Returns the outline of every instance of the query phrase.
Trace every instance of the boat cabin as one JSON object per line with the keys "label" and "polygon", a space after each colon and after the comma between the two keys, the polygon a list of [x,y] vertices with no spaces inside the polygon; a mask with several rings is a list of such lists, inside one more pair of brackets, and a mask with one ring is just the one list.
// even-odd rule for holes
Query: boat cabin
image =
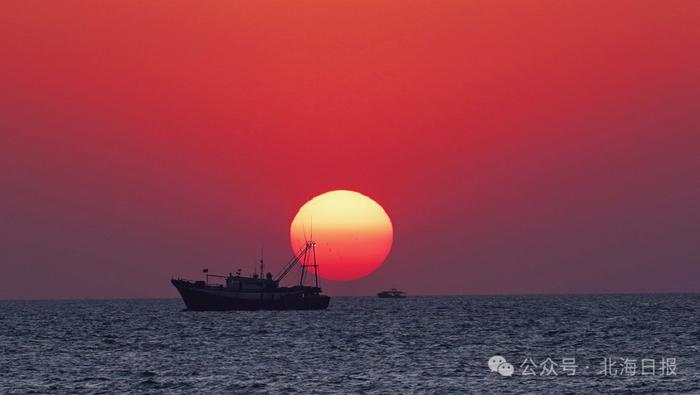
{"label": "boat cabin", "polygon": [[278,288],[278,282],[273,279],[272,273],[267,272],[265,279],[260,278],[256,273],[251,277],[243,277],[238,274],[234,276],[230,272],[228,277],[226,277],[226,288],[231,290],[242,291],[259,291],[261,290]]}

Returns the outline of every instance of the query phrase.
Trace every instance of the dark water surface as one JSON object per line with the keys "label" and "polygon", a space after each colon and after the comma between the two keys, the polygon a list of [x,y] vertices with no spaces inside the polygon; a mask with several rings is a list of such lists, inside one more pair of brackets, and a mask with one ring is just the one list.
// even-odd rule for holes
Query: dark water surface
{"label": "dark water surface", "polygon": [[[403,300],[333,297],[329,310],[306,312],[184,312],[181,300],[33,301],[0,301],[0,393],[94,393],[129,392],[152,393],[403,393],[520,393],[677,392],[700,393],[700,323],[700,295],[604,295],[579,296],[414,297]],[[508,378],[489,370],[486,362],[497,353],[514,366],[514,375]],[[578,367],[564,372],[563,359]],[[641,359],[645,359],[645,375],[641,375]],[[606,370],[605,358],[610,358],[610,371]]]}

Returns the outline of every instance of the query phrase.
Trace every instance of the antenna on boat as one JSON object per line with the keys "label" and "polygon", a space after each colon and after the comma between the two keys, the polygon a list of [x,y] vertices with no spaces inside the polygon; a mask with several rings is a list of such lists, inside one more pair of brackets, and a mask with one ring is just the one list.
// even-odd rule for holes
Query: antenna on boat
{"label": "antenna on boat", "polygon": [[260,278],[264,278],[264,246],[261,246],[261,250],[260,259],[259,264],[260,262]]}

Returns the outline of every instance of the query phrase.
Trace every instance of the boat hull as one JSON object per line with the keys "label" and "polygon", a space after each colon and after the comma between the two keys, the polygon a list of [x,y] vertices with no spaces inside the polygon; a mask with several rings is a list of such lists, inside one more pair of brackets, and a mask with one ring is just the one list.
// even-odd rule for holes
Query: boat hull
{"label": "boat hull", "polygon": [[330,297],[318,294],[310,294],[303,289],[281,289],[277,291],[245,292],[234,292],[222,287],[218,288],[209,286],[203,287],[188,281],[180,280],[171,280],[180,294],[188,310],[199,311],[254,310],[319,310],[328,308]]}

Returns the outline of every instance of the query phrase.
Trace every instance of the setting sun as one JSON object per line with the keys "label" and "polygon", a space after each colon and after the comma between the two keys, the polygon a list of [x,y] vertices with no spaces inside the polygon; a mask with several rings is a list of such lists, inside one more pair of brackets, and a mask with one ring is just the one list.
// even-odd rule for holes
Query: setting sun
{"label": "setting sun", "polygon": [[298,251],[304,246],[305,240],[314,240],[317,244],[316,251],[319,264],[319,276],[327,279],[344,281],[364,277],[381,266],[391,249],[393,238],[393,229],[391,221],[384,209],[375,201],[361,193],[345,190],[336,190],[319,195],[302,206],[292,221],[290,232],[291,245],[294,252]]}

